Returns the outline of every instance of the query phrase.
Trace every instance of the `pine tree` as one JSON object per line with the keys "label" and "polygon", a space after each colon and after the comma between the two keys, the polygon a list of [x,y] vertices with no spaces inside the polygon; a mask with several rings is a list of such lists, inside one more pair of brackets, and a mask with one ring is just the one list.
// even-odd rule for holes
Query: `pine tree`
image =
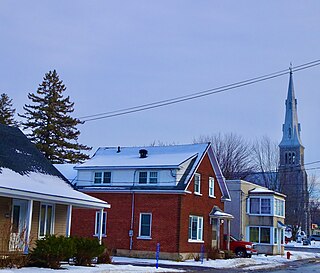
{"label": "pine tree", "polygon": [[54,164],[67,163],[77,163],[89,158],[89,156],[81,152],[81,150],[90,150],[90,147],[78,143],[78,139],[80,132],[75,126],[84,123],[79,120],[68,115],[74,111],[74,103],[70,102],[69,96],[64,98],[62,93],[67,89],[55,70],[46,73],[42,83],[38,87],[36,94],[32,93],[28,93],[28,97],[34,104],[24,106],[25,114],[20,116],[26,120],[22,124],[24,129],[32,130],[27,135],[29,138],[45,156]]}
{"label": "pine tree", "polygon": [[16,109],[13,109],[12,99],[9,98],[7,94],[3,93],[2,92],[0,99],[0,123],[3,124],[13,126],[18,126],[17,120],[16,122],[14,118],[15,110]]}

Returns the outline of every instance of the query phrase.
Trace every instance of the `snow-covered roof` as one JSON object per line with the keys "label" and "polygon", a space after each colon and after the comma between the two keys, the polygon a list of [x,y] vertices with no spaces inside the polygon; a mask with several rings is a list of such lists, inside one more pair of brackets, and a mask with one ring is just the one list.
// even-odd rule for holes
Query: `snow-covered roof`
{"label": "snow-covered roof", "polygon": [[[204,144],[177,145],[167,146],[159,146],[137,147],[100,147],[96,152],[93,157],[84,163],[75,167],[76,169],[102,167],[113,168],[159,168],[177,168],[186,161],[198,155],[202,155],[206,150],[209,144]],[[145,158],[141,158],[139,152],[142,149],[147,150],[147,155]]]}
{"label": "snow-covered roof", "polygon": [[[220,168],[214,154],[210,143],[205,143],[201,144],[192,144],[165,146],[123,147],[102,147],[97,150],[93,157],[84,163],[75,167],[76,170],[83,170],[90,169],[94,170],[99,169],[107,169],[111,170],[128,169],[179,169],[184,162],[188,164],[182,168],[183,172],[180,179],[176,185],[160,187],[156,185],[152,186],[134,185],[132,188],[131,184],[129,190],[142,191],[163,191],[176,192],[178,191],[184,193],[204,156],[207,154],[217,178],[219,186],[222,192],[222,199],[225,201],[230,199],[230,195]],[[111,191],[116,189],[112,186],[108,187],[104,187],[101,191],[107,190]],[[93,188],[90,187],[80,188],[89,192]],[[146,153],[145,157],[141,157],[140,153],[142,150]]]}
{"label": "snow-covered roof", "polygon": [[33,172],[23,175],[6,168],[2,168],[0,176],[0,195],[18,198],[28,198],[41,201],[48,201],[69,204],[76,206],[102,208],[110,207],[110,205],[106,202],[75,190],[67,183],[59,177],[46,174]]}
{"label": "snow-covered roof", "polygon": [[18,128],[8,126],[0,124],[0,195],[16,198],[32,199],[42,201],[49,201],[59,203],[69,204],[82,207],[102,208],[111,207],[108,203],[75,190],[68,181],[43,155],[27,138]]}
{"label": "snow-covered roof", "polygon": [[256,188],[255,188],[249,191],[250,194],[267,194],[278,195],[284,197],[285,197],[285,195],[275,191],[267,189],[268,188],[258,187]]}
{"label": "snow-covered roof", "polygon": [[77,176],[77,172],[74,168],[75,164],[54,164],[54,167],[67,178],[70,183],[73,184]]}

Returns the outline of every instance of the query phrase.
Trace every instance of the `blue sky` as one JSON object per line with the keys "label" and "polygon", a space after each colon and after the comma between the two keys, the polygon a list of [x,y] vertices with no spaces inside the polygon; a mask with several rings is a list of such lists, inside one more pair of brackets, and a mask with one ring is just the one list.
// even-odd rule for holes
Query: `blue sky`
{"label": "blue sky", "polygon": [[[28,103],[27,94],[36,90],[46,72],[55,68],[67,87],[66,93],[75,103],[75,117],[111,111],[197,92],[288,68],[291,62],[296,65],[320,59],[320,1],[168,1],[105,1],[101,0],[83,1],[31,1],[1,0],[0,5],[1,22],[0,27],[1,42],[0,47],[0,92],[6,92],[13,100],[14,106],[21,114],[24,103]],[[201,135],[234,132],[251,141],[266,135],[280,143],[284,118],[284,102],[287,94],[288,76],[278,78],[228,92],[148,111],[85,123],[78,127],[81,131],[80,142],[95,148],[102,146],[125,146],[148,145],[155,141],[180,144],[189,143]],[[320,70],[319,66],[294,73],[295,90],[298,101],[298,117],[302,127],[301,136],[305,149],[305,162],[319,161]]]}

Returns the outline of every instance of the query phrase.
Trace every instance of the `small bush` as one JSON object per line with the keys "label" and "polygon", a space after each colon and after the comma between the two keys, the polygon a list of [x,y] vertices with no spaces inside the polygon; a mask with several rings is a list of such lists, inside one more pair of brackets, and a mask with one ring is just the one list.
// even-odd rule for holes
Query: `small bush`
{"label": "small bush", "polygon": [[[75,247],[75,251],[74,256],[75,265],[88,266],[92,265],[92,263],[93,259],[99,257],[103,254],[105,250],[104,246],[99,244],[99,240],[96,238],[93,239],[89,238],[81,238],[75,237],[74,236],[73,241]],[[110,255],[109,258],[110,260]]]}
{"label": "small bush", "polygon": [[97,263],[100,264],[111,264],[112,262],[112,256],[111,258],[110,253],[105,247],[105,251],[98,257],[98,259]]}
{"label": "small bush", "polygon": [[195,254],[194,257],[194,261],[198,262],[199,260],[200,262],[200,255],[199,254]]}
{"label": "small bush", "polygon": [[219,259],[221,258],[220,251],[216,248],[209,248],[207,254],[207,260],[212,259],[212,260]]}
{"label": "small bush", "polygon": [[229,250],[224,250],[225,258],[226,259],[232,259],[236,257],[235,253],[233,251]]}
{"label": "small bush", "polygon": [[20,268],[28,264],[29,259],[29,255],[26,255],[20,252],[12,251],[14,252],[1,253],[0,260],[0,268]]}
{"label": "small bush", "polygon": [[35,248],[31,252],[31,256],[30,265],[35,266],[42,267],[46,267],[54,269],[58,269],[61,265],[61,261],[68,259],[70,257],[72,257],[75,251],[74,244],[72,239],[62,236],[49,235],[42,239],[37,240]]}

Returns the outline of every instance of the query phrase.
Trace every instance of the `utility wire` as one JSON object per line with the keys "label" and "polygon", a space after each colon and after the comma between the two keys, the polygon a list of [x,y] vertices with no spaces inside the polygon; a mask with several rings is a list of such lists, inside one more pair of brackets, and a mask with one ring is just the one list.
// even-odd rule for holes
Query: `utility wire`
{"label": "utility wire", "polygon": [[320,60],[316,60],[311,62],[306,63],[287,69],[257,77],[234,83],[226,85],[219,87],[209,89],[199,92],[191,94],[170,99],[163,100],[156,102],[141,105],[117,110],[98,114],[84,116],[79,118],[81,120],[84,122],[97,120],[107,118],[124,115],[156,108],[178,103],[199,98],[210,95],[225,92],[230,90],[264,81],[283,76],[291,72],[295,72],[311,68],[312,67],[320,65]]}

